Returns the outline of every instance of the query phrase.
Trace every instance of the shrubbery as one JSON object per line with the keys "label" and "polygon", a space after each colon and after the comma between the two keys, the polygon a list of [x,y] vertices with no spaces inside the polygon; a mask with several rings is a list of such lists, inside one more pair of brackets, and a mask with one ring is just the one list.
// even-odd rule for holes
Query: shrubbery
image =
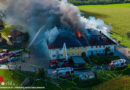
{"label": "shrubbery", "polygon": [[95,57],[90,57],[91,62],[94,62],[92,63],[100,65],[104,64],[108,64],[112,61],[120,58],[117,56],[105,56],[99,57],[101,56],[97,56]]}
{"label": "shrubbery", "polygon": [[130,38],[130,31],[128,32],[127,33],[127,37]]}

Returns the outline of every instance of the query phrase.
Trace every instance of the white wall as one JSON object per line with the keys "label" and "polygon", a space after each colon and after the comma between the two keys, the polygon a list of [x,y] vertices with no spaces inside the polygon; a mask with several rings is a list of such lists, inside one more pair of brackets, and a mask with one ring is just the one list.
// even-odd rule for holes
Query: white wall
{"label": "white wall", "polygon": [[[93,54],[96,55],[99,53],[102,54],[100,53],[104,53],[105,48],[108,47],[109,47],[111,52],[114,52],[115,48],[115,45],[107,45],[103,46],[93,46],[83,47],[85,48],[81,47],[80,46],[77,50],[77,47],[72,49],[68,49],[67,51],[69,55],[76,54],[73,56],[77,56],[81,55],[82,52],[86,52],[87,56],[90,56],[91,55],[91,51],[93,51]],[[49,51],[51,59],[62,59],[66,57],[65,56],[64,54],[66,53],[63,53],[62,49],[50,49]],[[58,54],[58,58],[57,57]]]}
{"label": "white wall", "polygon": [[99,54],[97,53],[101,54],[104,53],[105,48],[108,47],[109,47],[111,52],[114,52],[115,48],[115,45],[103,45],[105,46],[101,45],[103,46],[88,46],[87,51],[86,50],[87,54],[86,52],[87,56],[90,56],[92,51],[94,55]]}

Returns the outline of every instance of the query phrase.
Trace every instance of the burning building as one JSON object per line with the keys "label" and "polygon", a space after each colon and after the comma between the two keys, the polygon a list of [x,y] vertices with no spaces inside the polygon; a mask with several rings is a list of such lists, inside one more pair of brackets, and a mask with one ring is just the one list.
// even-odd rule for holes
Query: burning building
{"label": "burning building", "polygon": [[60,32],[60,33],[57,37],[55,41],[50,45],[49,46],[49,51],[51,59],[61,59],[68,58],[72,56],[81,56],[84,51],[86,54],[86,56],[97,55],[97,54],[101,54],[105,53],[105,49],[108,48],[110,48],[110,51],[113,52],[114,52],[115,47],[116,43],[115,41],[114,41],[102,32],[100,31],[89,29],[86,30],[87,34],[88,35],[83,35],[78,31],[77,30],[76,34],[74,34],[70,31],[65,30],[67,31],[62,30],[62,32]]}
{"label": "burning building", "polygon": [[[104,48],[109,47],[112,53],[113,51],[114,53],[114,47],[116,43],[106,35],[102,32],[98,31],[97,28],[99,28],[102,30],[107,31],[106,28],[110,30],[107,26],[102,20],[90,17],[91,18],[86,18],[82,16],[80,11],[77,7],[72,4],[68,3],[67,0],[5,0],[6,2],[2,5],[7,7],[5,8],[7,15],[8,15],[5,21],[7,24],[19,26],[19,25],[24,27],[25,31],[29,33],[30,37],[30,42],[29,47],[33,46],[35,44],[39,51],[39,48],[41,52],[47,54],[48,50],[46,50],[47,46],[47,42],[46,42],[49,37],[53,38],[51,34],[47,36],[46,37],[45,33],[50,30],[51,31],[53,27],[61,27],[61,25],[64,25],[65,27],[70,29],[69,31],[67,30],[61,29],[58,35],[54,41],[53,43],[49,44],[49,51],[51,59],[57,59],[68,58],[72,56],[81,56],[82,53],[85,52],[87,56],[94,55],[101,53],[104,53]],[[20,41],[18,36],[18,38],[18,44]]]}

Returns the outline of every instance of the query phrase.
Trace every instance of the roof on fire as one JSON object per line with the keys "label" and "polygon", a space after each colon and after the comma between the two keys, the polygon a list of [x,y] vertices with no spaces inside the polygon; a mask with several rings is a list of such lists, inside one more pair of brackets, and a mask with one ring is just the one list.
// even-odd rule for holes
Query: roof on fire
{"label": "roof on fire", "polygon": [[55,41],[50,45],[49,46],[50,49],[59,48],[63,48],[64,43],[65,43],[67,48],[78,47],[87,46],[88,44],[87,39],[86,41],[84,37],[79,38],[75,36],[70,33],[61,32],[63,33],[59,34]]}
{"label": "roof on fire", "polygon": [[[65,32],[61,32],[56,39],[50,46],[49,44],[49,49],[63,48],[64,43],[65,43],[67,48],[80,47],[90,46],[94,46],[101,45],[99,46],[104,45],[110,45],[117,44],[105,35],[103,33],[94,31],[95,32],[98,34],[93,34],[92,32],[90,36],[90,33],[87,37],[85,36],[80,37],[80,38],[76,36],[71,33]],[[88,30],[89,32],[91,31],[89,30]]]}

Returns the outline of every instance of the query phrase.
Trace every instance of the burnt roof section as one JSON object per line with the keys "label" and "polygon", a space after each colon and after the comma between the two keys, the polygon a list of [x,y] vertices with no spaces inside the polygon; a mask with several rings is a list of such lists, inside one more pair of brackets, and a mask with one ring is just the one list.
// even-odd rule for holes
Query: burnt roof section
{"label": "burnt roof section", "polygon": [[117,43],[115,42],[106,35],[104,34],[100,31],[89,29],[87,31],[88,33],[87,37],[88,35],[88,41],[90,46],[103,45],[112,45]]}
{"label": "burnt roof section", "polygon": [[72,33],[65,32],[61,32],[63,33],[60,33],[54,42],[50,45],[49,46],[50,49],[59,48],[63,48],[64,43],[65,43],[67,48],[78,47],[87,46],[87,40],[86,42],[84,37],[78,38],[79,37],[75,37]]}
{"label": "burnt roof section", "polygon": [[115,42],[101,32],[96,30],[93,31],[89,30],[88,29],[88,34],[89,35],[85,36],[80,37],[80,38],[74,35],[70,32],[64,32],[60,33],[54,42],[50,45],[49,44],[49,49],[63,48],[64,43],[65,43],[67,48],[79,47],[92,46],[108,45],[110,45],[116,44]]}

